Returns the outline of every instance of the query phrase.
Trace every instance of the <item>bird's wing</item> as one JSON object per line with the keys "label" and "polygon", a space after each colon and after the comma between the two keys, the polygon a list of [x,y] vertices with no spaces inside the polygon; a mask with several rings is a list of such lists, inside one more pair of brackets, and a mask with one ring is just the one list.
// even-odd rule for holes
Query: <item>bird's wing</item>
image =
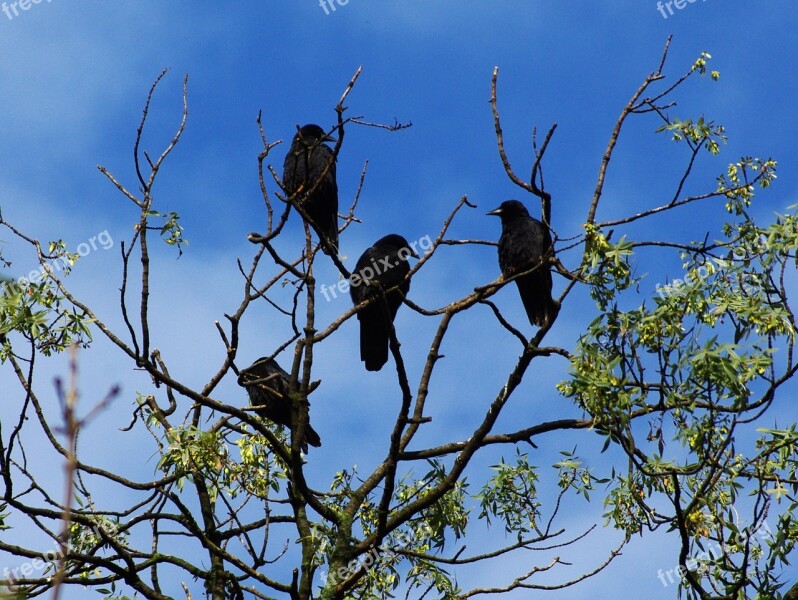
{"label": "bird's wing", "polygon": [[309,171],[306,186],[313,187],[322,176],[327,171],[323,181],[319,185],[318,189],[323,186],[328,187],[329,191],[335,193],[336,202],[337,200],[336,164],[334,155],[332,151],[328,146],[322,144],[309,150],[310,155],[308,161]]}
{"label": "bird's wing", "polygon": [[506,278],[530,268],[542,260],[551,246],[551,238],[545,226],[535,219],[529,219],[510,224],[502,234],[499,245],[499,261],[502,272]]}

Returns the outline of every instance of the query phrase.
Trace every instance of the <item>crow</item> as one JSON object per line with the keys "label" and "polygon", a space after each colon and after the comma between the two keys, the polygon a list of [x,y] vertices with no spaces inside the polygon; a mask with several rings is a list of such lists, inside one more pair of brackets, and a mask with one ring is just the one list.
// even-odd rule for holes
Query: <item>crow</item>
{"label": "crow", "polygon": [[[357,262],[355,269],[350,278],[350,290],[352,301],[356,305],[371,298],[375,299],[358,313],[360,324],[360,350],[361,358],[368,371],[379,371],[388,360],[390,333],[393,321],[404,296],[409,292],[410,280],[406,278],[411,268],[406,260],[410,257],[418,258],[417,254],[410,247],[405,238],[395,233],[382,238],[364,252]],[[385,291],[398,285],[398,289],[386,294],[384,302],[378,293],[379,286]]]}
{"label": "crow", "polygon": [[[256,407],[256,413],[261,417],[291,429],[291,400],[289,396],[289,385],[290,375],[280,367],[274,359],[263,357],[239,373],[238,384],[245,388],[249,396],[250,404]],[[306,454],[308,444],[315,447],[321,447],[320,435],[308,424],[305,431],[305,438],[302,442],[302,449]]]}
{"label": "crow", "polygon": [[487,214],[501,217],[502,231],[498,244],[499,265],[505,279],[538,266],[535,270],[515,280],[530,323],[542,327],[550,322],[558,313],[558,305],[551,297],[552,277],[547,261],[552,251],[552,241],[548,227],[530,215],[522,203],[516,200],[508,200]]}
{"label": "crow", "polygon": [[[288,195],[297,195],[297,200],[302,202],[303,208],[312,221],[318,235],[326,239],[327,244],[321,243],[322,249],[327,254],[338,251],[338,194],[335,158],[331,149],[322,142],[335,140],[316,124],[310,124],[302,127],[297,133],[285,158],[282,182]],[[310,194],[304,195],[312,190]]]}

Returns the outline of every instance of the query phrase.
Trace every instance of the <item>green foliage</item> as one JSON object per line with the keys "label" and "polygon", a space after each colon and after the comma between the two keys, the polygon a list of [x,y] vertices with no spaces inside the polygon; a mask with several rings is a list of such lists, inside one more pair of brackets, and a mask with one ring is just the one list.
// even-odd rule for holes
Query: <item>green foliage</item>
{"label": "green foliage", "polygon": [[[455,598],[459,589],[451,574],[431,557],[445,549],[447,537],[452,536],[457,539],[464,535],[469,520],[467,482],[460,479],[451,490],[400,527],[389,534],[380,548],[372,550],[354,562],[366,566],[365,574],[356,587],[352,597],[367,598],[388,598],[403,580],[399,567],[403,560],[410,564],[404,579],[410,590],[435,590],[440,598]],[[430,468],[423,476],[417,478],[408,473],[398,481],[394,496],[397,510],[439,485],[446,475],[446,467],[439,460],[428,460]],[[342,508],[352,492],[352,483],[356,477],[356,469],[340,471],[333,480],[330,506]],[[368,498],[361,505],[357,515],[357,522],[365,535],[371,535],[376,530],[378,523],[377,498]],[[336,541],[334,532],[317,525],[313,537],[318,537],[321,551],[317,551],[314,559],[319,566],[329,561]],[[330,572],[323,571],[328,586],[341,580],[331,567]]]}
{"label": "green foliage", "polygon": [[[182,428],[172,428],[166,434],[166,443],[157,467],[168,475],[176,475],[177,488],[182,489],[186,480],[191,481],[199,475],[206,483],[213,502],[221,492],[233,499],[242,494],[266,500],[273,494],[280,492],[287,477],[287,468],[272,450],[266,438],[261,435],[247,433],[236,440],[234,446],[238,448],[239,460],[234,460],[230,453],[231,444],[219,431],[206,431],[190,426]],[[282,427],[275,426],[277,437],[285,443],[285,434]]]}
{"label": "green foliage", "polygon": [[[691,69],[693,71],[699,72],[702,76],[706,74],[706,69],[708,62],[712,57],[707,51],[703,51],[699,57],[694,63]],[[713,80],[717,80],[719,78],[714,75],[718,71],[712,71],[713,77],[712,75]]]}
{"label": "green foliage", "polygon": [[0,300],[0,334],[4,343],[0,349],[0,359],[5,360],[11,348],[4,336],[10,332],[17,332],[33,342],[38,350],[46,356],[63,351],[75,343],[87,348],[91,340],[91,331],[89,327],[93,320],[66,300],[51,281],[46,279],[40,282],[21,285],[14,283],[4,284]]}
{"label": "green foliage", "polygon": [[663,126],[656,129],[657,133],[667,131],[672,132],[672,140],[676,142],[686,140],[691,148],[705,147],[713,156],[720,153],[720,144],[727,141],[724,127],[705,120],[704,116],[700,116],[695,122],[691,119],[681,120],[677,118],[672,118]]}
{"label": "green foliage", "polygon": [[183,227],[179,224],[180,214],[173,212],[161,213],[155,210],[147,211],[147,217],[154,217],[163,219],[163,225],[160,226],[160,233],[162,237],[167,244],[178,248],[178,255],[181,256],[183,252],[182,247],[189,244],[188,240],[183,237]]}
{"label": "green foliage", "polygon": [[169,429],[166,434],[169,444],[162,455],[158,463],[158,468],[168,475],[176,475],[178,487],[182,489],[186,478],[192,481],[195,473],[208,481],[212,500],[216,498],[220,487],[229,484],[228,455],[228,449],[223,438],[218,431],[207,432],[192,426]]}
{"label": "green foliage", "polygon": [[585,248],[581,274],[589,287],[591,296],[603,311],[618,294],[632,286],[636,281],[632,275],[633,271],[630,261],[632,254],[632,244],[623,237],[617,244],[613,244],[595,225],[585,224]]}
{"label": "green foliage", "polygon": [[558,471],[558,486],[563,492],[571,490],[584,497],[588,501],[590,498],[590,493],[594,488],[594,484],[603,481],[594,477],[575,453],[575,449],[571,451],[561,451],[560,454],[566,457],[553,465]]}
{"label": "green foliage", "polygon": [[70,548],[75,551],[86,554],[94,551],[98,548],[111,546],[104,538],[112,538],[116,543],[123,544],[127,542],[127,534],[120,530],[120,521],[118,517],[109,517],[101,515],[95,515],[90,526],[74,522],[70,524],[69,539]]}
{"label": "green foliage", "polygon": [[768,188],[776,177],[775,171],[777,164],[773,159],[764,160],[759,158],[743,157],[739,162],[730,164],[725,174],[720,175],[717,179],[717,192],[725,195],[727,199],[726,206],[727,211],[736,215],[743,215],[745,208],[749,206],[754,196],[755,187]]}
{"label": "green foliage", "polygon": [[[726,582],[726,589],[740,589],[734,570],[747,563],[749,579],[764,596],[780,587],[775,573],[797,540],[793,504],[781,512],[777,537],[765,536],[767,505],[795,494],[798,468],[798,435],[794,429],[760,429],[754,453],[736,450],[735,432],[771,404],[777,387],[790,378],[795,326],[787,301],[783,277],[788,263],[794,263],[798,237],[796,212],[778,217],[775,223],[762,228],[744,211],[753,197],[754,186],[766,187],[774,177],[775,162],[748,158],[731,167],[722,187],[738,220],[724,225],[726,240],[681,252],[685,276],[657,289],[657,296],[634,309],[619,310],[616,297],[607,290],[610,277],[588,279],[596,297],[608,303],[607,310],[590,324],[571,359],[571,376],[557,386],[563,395],[572,399],[591,417],[597,430],[627,453],[630,465],[626,473],[613,473],[605,504],[605,522],[630,535],[665,524],[684,527],[690,543],[688,567],[700,581]],[[739,524],[735,507],[743,490],[757,499],[756,522],[746,528]],[[586,256],[592,273],[608,272],[619,263],[594,243]],[[676,514],[669,518],[663,517],[662,501],[672,504]],[[627,252],[621,264],[630,264],[634,257]]]}
{"label": "green foliage", "polygon": [[[92,338],[90,325],[95,321],[73,304],[60,291],[57,282],[57,274],[69,275],[71,268],[80,257],[78,253],[69,253],[63,240],[49,241],[47,254],[41,254],[39,267],[16,280],[7,278],[0,279],[0,362],[5,362],[12,349],[7,334],[16,332],[32,342],[37,350],[46,356],[59,353],[75,343],[87,348]],[[0,245],[0,262],[11,268],[11,263],[2,257],[2,248]]]}
{"label": "green foliage", "polygon": [[96,592],[103,595],[103,600],[134,600],[139,597],[136,592],[132,597],[125,595],[117,594],[115,582],[112,582],[110,588],[100,588],[96,590]]}
{"label": "green foliage", "polygon": [[[428,507],[421,511],[420,516],[429,532],[429,538],[433,548],[441,550],[445,547],[447,534],[453,534],[457,540],[465,533],[469,518],[469,511],[466,506],[468,483],[465,478],[455,482],[452,489]],[[447,469],[440,461],[432,460],[428,462],[432,468],[422,479],[424,485],[434,487],[440,484],[445,478],[447,474]]]}
{"label": "green foliage", "polygon": [[[268,498],[271,493],[280,493],[283,483],[287,480],[286,467],[273,452],[264,436],[255,434],[242,436],[237,442],[240,455],[240,463],[229,461],[226,466],[230,471],[230,480],[238,485],[231,486],[230,492],[232,497],[236,497],[241,493],[250,494],[259,498]],[[280,427],[278,438],[286,442],[284,429]]]}
{"label": "green foliage", "polygon": [[611,525],[623,531],[627,537],[642,532],[643,524],[647,522],[648,516],[644,501],[647,496],[645,486],[649,483],[636,472],[627,477],[621,475],[613,476],[614,487],[610,489],[604,500],[605,511],[604,515],[605,519],[604,525]]}
{"label": "green foliage", "polygon": [[500,464],[490,467],[497,473],[485,483],[479,496],[481,503],[480,519],[484,518],[491,525],[491,517],[502,519],[506,533],[517,533],[519,537],[537,528],[537,523],[540,513],[541,502],[537,498],[537,489],[538,475],[535,467],[529,464],[527,455],[516,449],[515,466],[507,465],[502,457]]}

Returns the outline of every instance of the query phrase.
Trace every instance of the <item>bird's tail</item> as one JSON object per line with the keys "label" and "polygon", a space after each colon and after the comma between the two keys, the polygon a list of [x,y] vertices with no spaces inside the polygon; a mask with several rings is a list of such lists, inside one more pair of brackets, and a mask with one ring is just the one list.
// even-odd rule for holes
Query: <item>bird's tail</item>
{"label": "bird's tail", "polygon": [[365,309],[359,314],[360,324],[360,349],[361,359],[365,364],[367,371],[378,371],[385,365],[388,360],[389,335],[387,329],[384,315],[379,311],[380,307],[373,304]]}
{"label": "bird's tail", "polygon": [[316,447],[321,447],[321,442],[320,437],[316,431],[308,424],[305,431],[305,442],[311,446]]}
{"label": "bird's tail", "polygon": [[[331,228],[326,231],[324,236],[328,244],[322,244],[322,250],[325,254],[330,255],[330,249],[337,255],[338,253],[338,246],[339,242],[338,237],[337,223],[334,228]],[[330,248],[328,250],[328,245]]]}
{"label": "bird's tail", "polygon": [[533,277],[526,277],[515,280],[530,323],[535,326],[542,327],[553,320],[559,312],[559,305],[554,301],[545,285]]}

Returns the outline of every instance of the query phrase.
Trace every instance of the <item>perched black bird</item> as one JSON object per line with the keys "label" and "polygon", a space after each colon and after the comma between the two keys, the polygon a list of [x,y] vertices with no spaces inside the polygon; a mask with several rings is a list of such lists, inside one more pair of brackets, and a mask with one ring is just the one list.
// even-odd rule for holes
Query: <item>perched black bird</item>
{"label": "perched black bird", "polygon": [[[278,424],[291,428],[291,401],[289,397],[289,385],[290,375],[279,366],[275,360],[263,357],[239,373],[238,384],[245,388],[249,396],[250,404],[257,407],[256,413],[260,416]],[[302,442],[302,450],[306,453],[308,444],[315,447],[321,447],[320,435],[308,424],[305,431],[305,438]]]}
{"label": "perched black bird", "polygon": [[552,247],[551,235],[545,224],[530,216],[524,205],[516,200],[507,200],[496,209],[486,214],[501,217],[502,231],[498,244],[499,263],[503,275],[506,279],[540,264],[539,268],[515,280],[530,323],[542,327],[555,317],[558,311],[558,305],[551,297],[552,283],[551,271],[546,261]]}
{"label": "perched black bird", "polygon": [[[411,269],[406,259],[418,256],[401,235],[391,234],[382,238],[364,252],[357,262],[355,269],[350,279],[352,301],[356,305],[370,298],[377,298],[357,314],[360,325],[360,349],[361,359],[369,371],[379,371],[388,360],[390,333],[391,325],[402,302],[402,297],[408,293],[411,281],[405,279]],[[398,289],[386,294],[384,303],[380,298],[375,284],[379,284],[385,291],[399,284]]]}
{"label": "perched black bird", "polygon": [[[283,186],[290,195],[299,194],[298,199],[315,187],[314,191],[303,200],[303,208],[315,224],[318,236],[324,236],[335,253],[338,249],[338,194],[335,159],[332,149],[322,142],[336,140],[326,134],[319,125],[310,124],[302,127],[295,136],[284,161]],[[329,254],[323,243],[321,248]]]}

